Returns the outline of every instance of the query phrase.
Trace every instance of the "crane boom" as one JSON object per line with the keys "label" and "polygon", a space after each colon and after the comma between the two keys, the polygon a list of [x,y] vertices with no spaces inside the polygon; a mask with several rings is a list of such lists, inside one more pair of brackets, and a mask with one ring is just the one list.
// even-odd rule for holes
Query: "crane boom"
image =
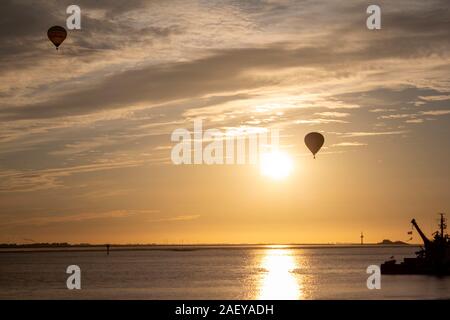
{"label": "crane boom", "polygon": [[425,246],[428,247],[430,245],[430,241],[425,235],[420,228],[416,222],[415,219],[412,219],[411,222],[421,237],[423,241]]}

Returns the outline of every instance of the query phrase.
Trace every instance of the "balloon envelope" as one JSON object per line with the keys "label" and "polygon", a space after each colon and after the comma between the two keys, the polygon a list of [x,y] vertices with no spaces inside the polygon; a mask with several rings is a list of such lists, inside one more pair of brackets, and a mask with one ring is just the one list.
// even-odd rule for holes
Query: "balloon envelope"
{"label": "balloon envelope", "polygon": [[315,159],[315,154],[320,150],[324,143],[324,136],[321,134],[317,132],[311,132],[306,135],[304,140],[306,145],[311,152],[313,153]]}
{"label": "balloon envelope", "polygon": [[66,39],[67,33],[64,27],[58,26],[54,26],[50,28],[47,33],[49,39],[55,46],[58,50],[58,48],[63,42]]}

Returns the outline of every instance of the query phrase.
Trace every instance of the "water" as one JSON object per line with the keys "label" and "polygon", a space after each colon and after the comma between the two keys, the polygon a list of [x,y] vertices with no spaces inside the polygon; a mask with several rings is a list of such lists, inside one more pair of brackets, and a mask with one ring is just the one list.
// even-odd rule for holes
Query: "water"
{"label": "water", "polygon": [[[284,247],[257,246],[253,247],[202,247],[192,251],[156,250],[134,251],[114,251],[108,256],[103,252],[62,252],[0,253],[0,299],[7,299],[437,299],[450,298],[450,277],[442,278],[431,276],[382,276],[381,290],[368,290],[366,284],[367,278],[366,269],[370,264],[378,265],[393,255],[398,259],[413,255],[418,247],[300,247],[296,246]],[[66,267],[73,264],[80,266],[82,274],[81,280],[82,290],[67,290],[66,285]]]}

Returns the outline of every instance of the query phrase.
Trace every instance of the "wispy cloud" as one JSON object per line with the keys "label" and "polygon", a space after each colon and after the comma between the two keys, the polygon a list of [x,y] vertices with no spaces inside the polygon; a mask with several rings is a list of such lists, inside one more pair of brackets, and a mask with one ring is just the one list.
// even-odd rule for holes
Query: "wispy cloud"
{"label": "wispy cloud", "polygon": [[343,137],[364,137],[375,136],[394,135],[398,135],[403,134],[409,132],[407,131],[386,131],[384,132],[352,132],[342,133],[338,134],[341,135]]}
{"label": "wispy cloud", "polygon": [[331,145],[331,147],[352,147],[365,146],[369,145],[367,143],[355,142],[342,142],[340,143],[339,143]]}
{"label": "wispy cloud", "polygon": [[422,123],[425,121],[422,119],[409,119],[404,122],[408,123]]}
{"label": "wispy cloud", "polygon": [[295,124],[312,124],[310,125],[319,124],[340,123],[342,124],[347,123],[348,123],[347,121],[335,119],[328,119],[318,118],[316,119],[299,119],[294,121]]}
{"label": "wispy cloud", "polygon": [[386,115],[378,117],[378,119],[399,119],[410,118],[414,116],[414,114],[393,114],[389,115]]}
{"label": "wispy cloud", "polygon": [[181,215],[177,216],[165,218],[161,218],[148,220],[151,222],[173,222],[186,221],[195,220],[200,218],[200,215]]}
{"label": "wispy cloud", "polygon": [[388,112],[392,112],[397,110],[395,109],[380,108],[377,108],[369,110],[371,112],[375,113]]}
{"label": "wispy cloud", "polygon": [[450,114],[450,110],[433,110],[429,111],[425,111],[421,112],[421,114],[426,115],[437,116]]}
{"label": "wispy cloud", "polygon": [[420,99],[427,101],[441,101],[450,100],[450,95],[436,95],[434,96],[419,96]]}
{"label": "wispy cloud", "polygon": [[100,212],[84,212],[75,214],[65,215],[63,214],[43,215],[39,217],[34,217],[23,219],[19,219],[9,222],[0,223],[0,226],[23,225],[31,225],[38,226],[56,223],[65,223],[80,222],[88,220],[106,219],[117,218],[125,218],[136,215],[140,215],[153,214],[159,211],[155,210],[112,210],[114,211]]}
{"label": "wispy cloud", "polygon": [[341,118],[350,116],[350,113],[336,112],[319,112],[314,114],[320,116],[324,117]]}
{"label": "wispy cloud", "polygon": [[104,160],[89,164],[76,166],[37,170],[8,170],[0,171],[0,193],[19,192],[26,192],[65,187],[61,179],[62,178],[70,176],[74,174],[94,172],[96,171],[128,168],[142,165],[147,162],[142,159],[136,160],[104,159]]}

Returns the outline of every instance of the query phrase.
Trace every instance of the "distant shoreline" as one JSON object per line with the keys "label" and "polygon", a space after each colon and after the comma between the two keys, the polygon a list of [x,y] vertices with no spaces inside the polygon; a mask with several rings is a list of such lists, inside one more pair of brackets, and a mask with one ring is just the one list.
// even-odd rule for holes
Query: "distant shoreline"
{"label": "distant shoreline", "polygon": [[[286,244],[282,245],[278,244],[188,244],[184,245],[176,244],[164,245],[160,244],[134,245],[110,245],[110,252],[133,251],[186,251],[209,250],[219,250],[232,249],[236,250],[255,249],[301,249],[351,248],[369,248],[392,247],[408,247],[421,246],[418,244],[384,244],[374,243],[372,244]],[[102,245],[86,244],[87,245],[47,246],[39,246],[21,245],[6,247],[0,246],[0,253],[27,253],[72,252],[106,252],[106,245]]]}

